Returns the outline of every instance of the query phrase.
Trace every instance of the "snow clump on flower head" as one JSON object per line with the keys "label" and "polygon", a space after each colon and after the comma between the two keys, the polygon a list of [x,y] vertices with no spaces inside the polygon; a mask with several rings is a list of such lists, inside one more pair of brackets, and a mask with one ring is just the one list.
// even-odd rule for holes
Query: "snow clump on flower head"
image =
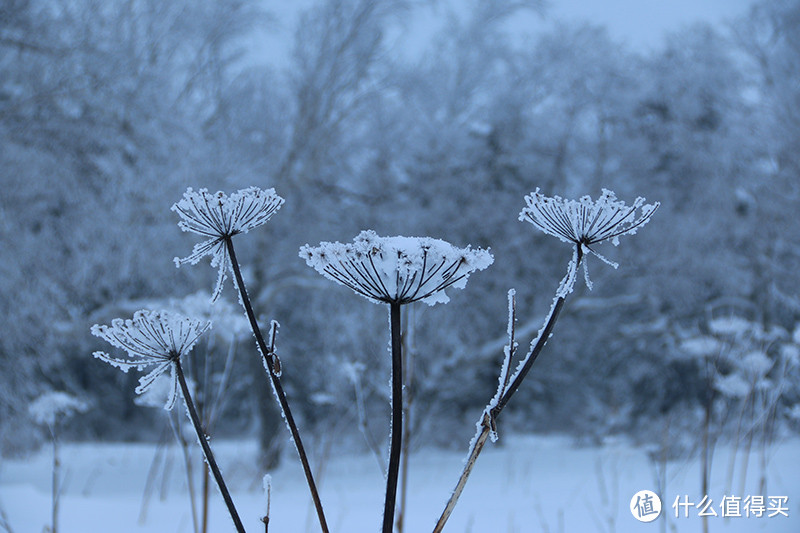
{"label": "snow clump on flower head", "polygon": [[169,397],[164,409],[172,409],[177,396],[178,382],[175,368],[181,357],[190,351],[200,336],[212,326],[210,322],[195,319],[167,311],[157,311],[141,310],[134,313],[132,320],[113,319],[111,326],[94,324],[91,329],[92,334],[127,352],[129,358],[115,358],[104,352],[94,352],[94,356],[126,372],[132,368],[141,371],[149,367],[154,367],[148,374],[140,378],[136,393],[141,394],[147,390],[159,376],[169,369],[171,374],[171,385]]}
{"label": "snow clump on flower head", "polygon": [[444,241],[427,237],[381,237],[371,230],[361,231],[352,243],[324,242],[314,248],[306,244],[300,250],[300,257],[306,260],[307,264],[329,279],[348,287],[374,302],[405,304],[421,300],[430,305],[449,302],[449,298],[444,291],[448,287],[463,288],[472,272],[486,269],[493,261],[493,257],[487,250],[456,247]]}
{"label": "snow clump on flower head", "polygon": [[182,198],[170,208],[183,219],[177,224],[182,230],[199,234],[208,239],[195,245],[190,255],[184,258],[175,258],[176,267],[186,263],[197,264],[203,256],[212,255],[211,265],[218,268],[218,278],[212,297],[212,301],[216,300],[221,292],[229,263],[228,250],[225,241],[233,236],[265,224],[284,203],[284,199],[276,194],[274,189],[261,190],[255,186],[235,192],[229,196],[220,191],[211,195],[206,188],[196,192],[189,187]]}
{"label": "snow clump on flower head", "polygon": [[50,391],[44,393],[31,403],[28,408],[29,413],[37,424],[53,426],[59,418],[66,418],[71,416],[77,412],[81,413],[85,412],[89,409],[89,405],[85,402],[65,392],[57,391]]}

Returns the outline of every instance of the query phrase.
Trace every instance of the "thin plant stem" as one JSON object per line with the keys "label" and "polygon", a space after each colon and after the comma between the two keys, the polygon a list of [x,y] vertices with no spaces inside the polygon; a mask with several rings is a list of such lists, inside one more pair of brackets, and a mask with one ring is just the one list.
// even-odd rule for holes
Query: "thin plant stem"
{"label": "thin plant stem", "polygon": [[264,525],[264,533],[269,533],[270,508],[271,504],[271,478],[269,475],[265,475],[263,480],[266,493],[266,511],[265,515],[260,519]]}
{"label": "thin plant stem", "polygon": [[203,430],[201,422],[191,397],[179,359],[174,364],[179,383],[188,412],[207,462],[221,493],[235,526],[238,533],[245,533],[245,530],[231,497],[217,464],[208,442],[207,437]]}
{"label": "thin plant stem", "polygon": [[200,533],[198,518],[193,470],[192,464],[192,460],[188,444],[180,429],[180,421],[176,415],[173,419],[173,412],[169,412],[169,423],[172,430],[181,450],[187,479],[187,485],[192,516],[193,530],[196,533]]}
{"label": "thin plant stem", "polygon": [[[481,418],[476,425],[479,429],[472,441],[465,465],[454,489],[432,533],[440,533],[451,515],[466,484],[473,468],[491,433],[496,426],[496,420],[513,395],[517,391],[544,347],[551,334],[565,301],[566,293],[562,291],[563,280],[558,294],[542,329],[523,362],[509,382],[501,383],[498,398],[494,406],[488,408],[482,413]],[[582,246],[578,244],[574,262],[569,265],[565,281],[575,276],[583,256]],[[511,337],[509,351],[513,351],[514,347],[513,334],[513,328],[510,324]]]}
{"label": "thin plant stem", "polygon": [[58,438],[58,433],[56,427],[58,420],[53,421],[53,427],[51,427],[51,433],[53,445],[52,481],[52,503],[51,510],[52,514],[51,533],[58,533],[58,520],[60,497],[60,458]]}
{"label": "thin plant stem", "polygon": [[407,508],[408,478],[411,435],[411,413],[413,401],[413,360],[414,350],[411,345],[412,339],[411,330],[413,321],[409,317],[412,306],[406,306],[406,315],[405,319],[406,329],[405,335],[401,338],[404,356],[403,361],[403,374],[405,394],[403,409],[404,422],[400,472],[400,499],[395,526],[396,533],[403,533]]}
{"label": "thin plant stem", "polygon": [[201,529],[201,533],[207,533],[208,529],[209,496],[209,485],[210,487],[208,470],[204,468],[202,479],[202,510]]}
{"label": "thin plant stem", "polygon": [[396,497],[402,443],[403,393],[401,327],[401,305],[396,302],[391,302],[390,308],[391,349],[392,355],[392,406],[390,455],[387,476],[387,480],[382,533],[392,533],[393,527]]}
{"label": "thin plant stem", "polygon": [[[153,459],[148,470],[139,513],[138,522],[139,527],[145,523],[148,505],[149,501],[154,490],[154,486],[156,482],[156,477],[158,473],[158,468],[162,461],[162,455],[164,455],[167,447],[167,433],[169,424],[165,425],[156,447]],[[196,526],[192,533],[197,533]],[[171,420],[169,416],[166,419]]]}
{"label": "thin plant stem", "polygon": [[376,440],[369,430],[366,420],[363,393],[360,381],[360,377],[356,371],[353,380],[357,415],[359,428],[369,448],[376,460],[382,474],[386,475],[386,466],[384,457]]}
{"label": "thin plant stem", "polygon": [[301,462],[320,524],[323,533],[329,532],[321,501],[304,447],[295,421],[292,414],[284,391],[281,384],[271,356],[275,347],[268,347],[265,342],[253,310],[241,273],[231,238],[225,240],[236,282],[240,295],[240,300],[244,308],[263,360],[266,366],[273,389],[278,400],[293,441]]}

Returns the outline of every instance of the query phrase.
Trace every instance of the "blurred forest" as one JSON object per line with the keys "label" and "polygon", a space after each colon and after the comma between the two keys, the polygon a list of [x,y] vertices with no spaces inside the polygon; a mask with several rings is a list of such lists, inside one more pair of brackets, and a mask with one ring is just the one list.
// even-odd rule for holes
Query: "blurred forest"
{"label": "blurred forest", "polygon": [[[591,442],[619,433],[647,443],[668,434],[674,445],[695,439],[705,417],[722,437],[759,430],[766,438],[799,428],[800,293],[800,1],[766,0],[724,30],[698,25],[673,34],[655,51],[643,53],[613,40],[602,26],[557,24],[524,39],[508,37],[507,22],[524,9],[548,16],[540,1],[471,0],[457,13],[437,10],[447,21],[418,57],[408,58],[386,37],[421,6],[414,0],[319,0],[298,17],[290,56],[279,67],[253,58],[269,53],[254,36],[268,34],[278,23],[265,2],[253,0],[0,0],[0,313],[0,437],[5,453],[29,449],[44,436],[28,417],[29,402],[49,390],[65,391],[92,406],[65,430],[70,439],[157,439],[164,411],[134,403],[135,373],[123,374],[91,358],[102,342],[89,335],[90,325],[130,316],[138,308],[205,304],[217,272],[206,264],[176,269],[172,257],[188,255],[196,239],[180,231],[170,207],[188,187],[230,191],[249,186],[273,187],[287,202],[266,226],[236,238],[237,252],[263,322],[280,321],[278,344],[285,386],[302,429],[316,444],[384,442],[388,409],[387,311],[318,276],[297,255],[301,244],[350,240],[363,228],[385,235],[428,235],[460,245],[491,247],[496,262],[443,306],[410,306],[405,339],[413,381],[408,385],[413,442],[465,448],[478,415],[495,390],[506,330],[506,291],[517,288],[518,338],[524,347],[538,329],[572,253],[569,247],[517,220],[525,195],[539,186],[546,195],[597,197],[605,186],[629,203],[639,195],[663,205],[640,235],[598,250],[621,265],[617,271],[590,257],[593,292],[579,281],[550,343],[500,424],[501,431],[561,431]],[[276,450],[287,441],[266,378],[228,282],[214,334],[192,352],[196,383],[227,384],[215,435],[255,437]]]}

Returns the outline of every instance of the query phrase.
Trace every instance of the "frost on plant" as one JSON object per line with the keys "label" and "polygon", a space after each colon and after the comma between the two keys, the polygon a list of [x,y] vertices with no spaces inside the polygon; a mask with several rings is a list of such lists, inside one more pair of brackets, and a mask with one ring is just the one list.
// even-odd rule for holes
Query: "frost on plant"
{"label": "frost on plant", "polygon": [[[660,204],[645,204],[644,197],[638,197],[630,207],[617,199],[614,192],[604,189],[598,200],[592,200],[590,196],[584,196],[577,200],[567,200],[558,196],[548,197],[540,193],[538,188],[534,192],[524,197],[527,204],[518,217],[522,221],[528,221],[545,233],[556,237],[565,242],[577,244],[582,253],[590,253],[617,269],[617,264],[607,259],[592,249],[591,245],[611,241],[614,245],[618,245],[620,236],[634,234],[641,227],[647,223]],[[588,275],[588,270],[585,261],[583,262],[586,285],[591,289],[592,285]],[[574,280],[567,278],[561,292],[571,290]]]}
{"label": "frost on plant", "polygon": [[90,406],[87,403],[67,393],[58,391],[49,391],[41,395],[29,405],[28,411],[32,418],[39,424],[53,426],[58,418],[71,416],[76,412],[81,413],[86,412]]}
{"label": "frost on plant", "polygon": [[94,325],[91,329],[92,334],[127,352],[128,358],[116,358],[104,352],[94,352],[94,356],[126,372],[132,368],[141,371],[152,366],[148,374],[140,378],[136,393],[143,394],[160,376],[170,369],[170,390],[165,409],[172,409],[177,396],[178,384],[175,366],[183,355],[187,354],[201,335],[211,326],[210,322],[198,320],[167,311],[140,310],[135,313],[132,319],[114,319],[111,326],[103,325]]}
{"label": "frost on plant", "polygon": [[432,305],[449,301],[445,291],[448,287],[463,288],[472,272],[485,269],[493,263],[493,257],[487,250],[456,247],[444,241],[427,237],[380,237],[372,230],[361,231],[351,244],[323,242],[317,247],[305,246],[300,249],[300,256],[306,260],[307,264],[329,279],[348,287],[372,301],[403,304],[419,301]]}
{"label": "frost on plant", "polygon": [[218,268],[218,276],[211,300],[216,300],[221,292],[229,262],[228,252],[225,241],[237,234],[244,233],[267,222],[276,211],[283,205],[284,199],[276,194],[273,188],[265,190],[256,187],[252,187],[235,192],[229,196],[221,191],[213,194],[204,189],[195,192],[189,187],[181,200],[171,207],[182,219],[178,224],[183,231],[194,232],[207,239],[195,245],[190,255],[184,258],[175,258],[176,267],[186,263],[197,264],[203,256],[211,255],[211,266]]}

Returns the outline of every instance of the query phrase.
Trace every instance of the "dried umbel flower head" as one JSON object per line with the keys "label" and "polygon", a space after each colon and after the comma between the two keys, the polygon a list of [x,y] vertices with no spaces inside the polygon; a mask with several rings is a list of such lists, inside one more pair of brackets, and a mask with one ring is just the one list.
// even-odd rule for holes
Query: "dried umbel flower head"
{"label": "dried umbel flower head", "polygon": [[368,299],[377,302],[404,304],[419,301],[432,305],[450,301],[444,290],[450,287],[463,289],[470,274],[477,270],[483,270],[493,263],[493,257],[487,250],[456,247],[444,241],[427,237],[379,237],[374,231],[368,230],[360,233],[352,243],[324,242],[315,247],[307,245],[300,248],[300,257],[306,260],[307,264],[329,279],[346,286]]}
{"label": "dried umbel flower head", "polygon": [[63,419],[71,417],[74,413],[85,413],[89,408],[89,404],[65,392],[59,391],[50,391],[42,394],[28,406],[28,412],[36,423],[53,427],[59,419]]}
{"label": "dried umbel flower head", "polygon": [[[656,202],[652,204],[645,204],[644,197],[638,197],[630,207],[617,199],[614,192],[604,189],[598,200],[592,200],[590,196],[584,196],[577,200],[567,200],[558,196],[548,197],[540,193],[538,188],[534,192],[524,197],[527,204],[518,217],[522,221],[528,221],[545,233],[556,237],[565,242],[574,243],[581,254],[589,252],[615,268],[617,264],[607,259],[592,249],[590,245],[611,241],[615,246],[619,244],[619,236],[634,234],[647,223],[660,204]],[[585,261],[584,269],[587,286],[592,287]]]}
{"label": "dried umbel flower head", "polygon": [[195,245],[190,255],[184,258],[175,258],[176,267],[185,263],[196,264],[203,256],[212,255],[211,265],[218,268],[218,277],[211,300],[216,300],[221,292],[227,269],[230,263],[225,240],[239,233],[244,233],[267,222],[271,217],[284,203],[284,199],[277,195],[274,189],[261,190],[255,186],[235,192],[229,196],[222,192],[209,193],[207,189],[201,189],[196,192],[189,187],[181,200],[171,207],[182,219],[178,224],[183,231],[194,232],[208,239]]}
{"label": "dried umbel flower head", "polygon": [[[609,240],[616,246],[620,236],[633,234],[648,221],[660,204],[658,203],[644,205],[645,199],[639,196],[630,207],[618,200],[614,192],[604,189],[596,201],[585,195],[578,200],[566,200],[558,196],[546,197],[537,190],[525,197],[527,205],[520,213],[519,220],[530,222],[545,233],[555,236],[565,242],[570,242],[587,246]],[[640,208],[642,213],[635,216]]]}
{"label": "dried umbel flower head", "polygon": [[139,371],[152,367],[148,374],[140,378],[136,393],[141,394],[147,390],[159,376],[170,369],[171,387],[165,409],[171,409],[177,397],[178,383],[175,369],[181,357],[190,351],[200,336],[211,327],[210,322],[195,319],[167,311],[140,310],[134,313],[132,320],[113,319],[111,326],[94,324],[91,329],[92,334],[127,352],[128,358],[115,358],[104,352],[94,352],[94,356],[126,372],[133,367]]}

